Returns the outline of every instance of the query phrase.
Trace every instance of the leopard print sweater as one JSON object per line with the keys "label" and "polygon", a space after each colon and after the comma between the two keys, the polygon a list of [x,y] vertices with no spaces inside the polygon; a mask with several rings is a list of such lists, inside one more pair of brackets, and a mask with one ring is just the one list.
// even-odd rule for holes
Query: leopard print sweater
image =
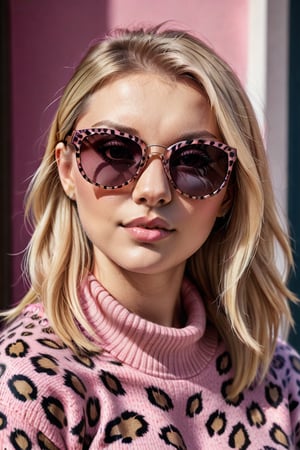
{"label": "leopard print sweater", "polygon": [[0,341],[0,450],[16,449],[21,450],[39,449],[50,450],[108,449],[187,450],[214,449],[267,450],[300,448],[300,356],[284,342],[279,342],[269,371],[263,383],[255,384],[230,401],[226,398],[234,376],[229,353],[213,328],[206,323],[205,310],[198,293],[190,283],[185,280],[182,291],[187,318],[187,325],[181,329],[163,327],[149,322],[129,312],[107,293],[90,274],[83,287],[81,294],[83,309],[95,332],[93,338],[103,350],[97,355],[75,354],[58,339],[46,317],[41,304],[35,304],[26,308],[17,320],[2,330]]}

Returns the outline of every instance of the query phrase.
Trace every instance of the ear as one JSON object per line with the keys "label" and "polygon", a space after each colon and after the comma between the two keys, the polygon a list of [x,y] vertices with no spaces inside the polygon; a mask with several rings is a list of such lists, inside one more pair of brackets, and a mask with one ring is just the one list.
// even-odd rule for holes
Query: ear
{"label": "ear", "polygon": [[75,187],[73,171],[74,163],[73,153],[72,153],[71,149],[62,142],[60,142],[56,145],[55,152],[55,156],[59,175],[62,186],[66,194],[71,200],[75,200]]}

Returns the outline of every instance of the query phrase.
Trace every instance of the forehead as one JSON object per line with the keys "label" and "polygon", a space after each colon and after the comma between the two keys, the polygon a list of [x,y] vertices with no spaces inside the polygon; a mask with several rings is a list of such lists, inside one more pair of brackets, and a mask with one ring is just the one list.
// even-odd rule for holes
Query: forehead
{"label": "forehead", "polygon": [[90,128],[100,123],[105,125],[105,121],[112,121],[134,129],[146,140],[150,139],[155,141],[169,133],[173,136],[175,128],[179,134],[205,129],[215,135],[217,130],[216,119],[205,94],[191,84],[185,81],[172,79],[164,75],[149,73],[135,73],[116,78],[108,82],[102,87],[91,95],[84,111],[77,123],[77,128]]}

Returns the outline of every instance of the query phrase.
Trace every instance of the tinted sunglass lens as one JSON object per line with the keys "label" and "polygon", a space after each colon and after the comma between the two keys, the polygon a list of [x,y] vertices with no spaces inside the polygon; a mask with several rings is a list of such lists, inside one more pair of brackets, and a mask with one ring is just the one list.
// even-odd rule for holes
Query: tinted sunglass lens
{"label": "tinted sunglass lens", "polygon": [[142,150],[138,143],[126,137],[104,134],[94,134],[84,138],[81,145],[80,158],[82,168],[89,180],[96,184],[107,187],[117,187],[128,183],[137,173],[142,157]]}
{"label": "tinted sunglass lens", "polygon": [[220,188],[225,179],[228,168],[228,158],[227,153],[217,147],[205,144],[193,144],[180,147],[172,151],[169,163],[171,176],[175,184],[179,190],[191,196],[200,197],[212,194]]}

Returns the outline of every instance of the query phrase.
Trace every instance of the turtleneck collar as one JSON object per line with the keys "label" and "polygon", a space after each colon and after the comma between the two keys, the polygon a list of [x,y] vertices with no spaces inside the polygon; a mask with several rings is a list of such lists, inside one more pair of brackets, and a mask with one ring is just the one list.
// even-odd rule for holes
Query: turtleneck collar
{"label": "turtleneck collar", "polygon": [[182,328],[165,327],[148,321],[129,311],[108,293],[95,278],[92,274],[89,274],[82,286],[81,290],[82,308],[95,332],[93,339],[106,352],[121,362],[143,372],[153,376],[175,379],[190,378],[203,370],[215,354],[217,343],[217,335],[214,329],[206,325],[206,314],[202,300],[196,288],[187,279],[183,281],[181,296],[187,318],[186,325]]}

